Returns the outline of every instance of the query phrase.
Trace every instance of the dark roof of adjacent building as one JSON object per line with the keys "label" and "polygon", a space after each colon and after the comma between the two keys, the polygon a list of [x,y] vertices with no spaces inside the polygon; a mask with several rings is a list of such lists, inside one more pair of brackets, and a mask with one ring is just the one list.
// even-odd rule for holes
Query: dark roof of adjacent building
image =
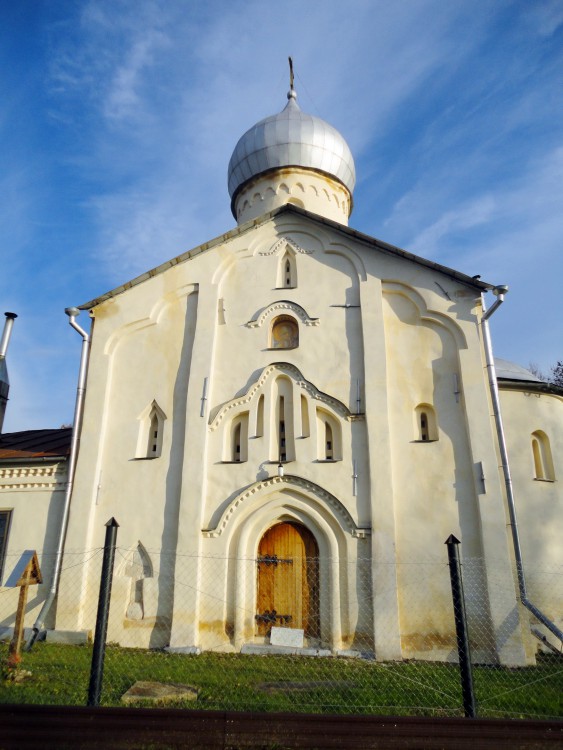
{"label": "dark roof of adjacent building", "polygon": [[541,379],[536,376],[530,371],[523,367],[515,363],[501,358],[496,357],[494,358],[496,373],[498,379],[514,380],[530,382],[535,382],[542,383]]}
{"label": "dark roof of adjacent building", "polygon": [[72,428],[68,427],[57,429],[49,429],[29,430],[10,433],[0,434],[0,460],[41,460],[66,458],[70,452]]}
{"label": "dark roof of adjacent building", "polygon": [[510,361],[495,357],[494,361],[498,385],[500,389],[507,390],[517,390],[526,392],[543,393],[547,393],[561,397],[563,394],[563,388],[552,383],[547,382],[539,378],[530,371],[519,365]]}

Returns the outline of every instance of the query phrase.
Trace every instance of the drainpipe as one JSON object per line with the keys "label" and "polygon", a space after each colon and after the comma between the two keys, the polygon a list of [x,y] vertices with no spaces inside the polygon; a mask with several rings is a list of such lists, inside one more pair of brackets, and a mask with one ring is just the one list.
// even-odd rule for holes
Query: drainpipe
{"label": "drainpipe", "polygon": [[25,649],[27,652],[31,649],[40,632],[44,627],[44,622],[57,594],[60,578],[64,546],[68,525],[71,499],[81,431],[86,378],[89,358],[90,336],[77,324],[76,319],[80,313],[77,307],[65,308],[65,312],[69,317],[69,324],[83,337],[75,405],[72,436],[68,466],[68,470],[62,517],[55,559],[55,564],[51,587],[47,598],[34,624],[31,638]]}
{"label": "drainpipe", "polygon": [[5,315],[6,320],[0,342],[0,434],[2,431],[5,413],[7,405],[9,390],[9,380],[7,368],[5,360],[8,346],[14,321],[17,316],[14,312],[6,312]]}
{"label": "drainpipe", "polygon": [[500,400],[492,348],[491,338],[488,324],[488,320],[504,301],[505,294],[509,291],[507,286],[501,285],[492,289],[493,293],[497,298],[490,309],[486,310],[485,302],[483,297],[483,312],[481,323],[487,370],[492,402],[493,411],[506,490],[506,494],[516,566],[520,599],[523,605],[552,633],[563,643],[563,632],[528,599],[517,521],[513,488],[507,451],[505,435],[500,408]]}

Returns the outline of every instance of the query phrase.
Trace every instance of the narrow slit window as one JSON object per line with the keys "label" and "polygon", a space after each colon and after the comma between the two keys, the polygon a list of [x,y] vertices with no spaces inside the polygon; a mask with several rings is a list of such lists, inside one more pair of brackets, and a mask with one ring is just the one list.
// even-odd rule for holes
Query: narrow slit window
{"label": "narrow slit window", "polygon": [[287,249],[283,256],[280,259],[278,267],[276,288],[297,288],[297,271],[295,254],[291,250]]}
{"label": "narrow slit window", "polygon": [[303,395],[301,395],[301,410],[302,432],[302,437],[309,437],[310,433],[309,412],[308,403],[306,397]]}
{"label": "narrow slit window", "polygon": [[225,460],[228,462],[237,463],[246,462],[248,459],[248,436],[249,414],[247,411],[233,418],[230,428],[229,437],[230,442],[227,442]]}
{"label": "narrow slit window", "polygon": [[260,395],[258,402],[257,408],[256,419],[256,428],[255,433],[256,437],[262,436],[264,431],[264,395]]}
{"label": "narrow slit window", "polygon": [[149,455],[156,456],[158,455],[159,445],[160,427],[158,417],[155,413],[152,418],[151,423],[149,446]]}
{"label": "narrow slit window", "polygon": [[136,454],[137,458],[157,458],[161,456],[163,446],[165,414],[154,400],[141,417],[141,422]]}
{"label": "narrow slit window", "polygon": [[272,393],[269,419],[267,419],[267,425],[269,444],[269,459],[278,462],[287,462],[294,461],[296,457],[293,389],[293,385],[290,379],[284,375],[276,378],[272,385]]}
{"label": "narrow slit window", "polygon": [[287,460],[286,439],[285,418],[284,415],[284,397],[280,395],[279,404],[279,457],[281,462],[285,461]]}
{"label": "narrow slit window", "polygon": [[332,429],[329,423],[325,421],[325,458],[328,460],[332,460],[334,456],[333,449],[333,436]]}
{"label": "narrow slit window", "polygon": [[233,461],[237,462],[241,462],[241,426],[240,421],[236,426],[234,430],[233,439]]}
{"label": "narrow slit window", "polygon": [[436,415],[433,407],[429,404],[421,404],[416,407],[415,412],[416,427],[415,440],[418,442],[433,442],[438,440],[438,432]]}
{"label": "narrow slit window", "polygon": [[151,419],[151,422],[149,434],[149,438],[148,453],[147,455],[153,457],[157,455],[158,448],[159,428],[158,416],[154,413]]}
{"label": "narrow slit window", "polygon": [[429,441],[428,424],[428,418],[426,412],[420,412],[420,429],[421,437],[422,441]]}

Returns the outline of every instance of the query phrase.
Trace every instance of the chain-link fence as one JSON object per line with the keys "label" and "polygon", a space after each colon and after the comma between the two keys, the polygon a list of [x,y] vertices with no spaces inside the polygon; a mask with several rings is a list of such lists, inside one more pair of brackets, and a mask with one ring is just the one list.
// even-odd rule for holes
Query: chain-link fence
{"label": "chain-link fence", "polygon": [[[102,705],[166,705],[224,710],[463,716],[463,707],[449,569],[446,557],[385,563],[366,558],[346,561],[294,554],[280,546],[274,554],[266,548],[254,559],[178,555],[139,548],[116,550],[101,700]],[[514,581],[508,586],[500,565],[497,577],[494,562],[474,558],[461,561],[478,717],[563,717],[563,657],[560,644],[517,601]],[[5,679],[0,681],[0,702],[85,705],[88,688],[103,549],[65,553],[59,593],[46,621],[46,637],[23,654],[17,680],[6,666],[19,589],[0,588],[0,651]],[[529,587],[548,616],[560,619],[563,600],[562,570],[527,570]],[[39,555],[45,583],[30,587],[25,621],[26,639],[44,601],[54,560],[47,555]],[[5,560],[5,572],[15,566],[20,556],[12,555]]]}

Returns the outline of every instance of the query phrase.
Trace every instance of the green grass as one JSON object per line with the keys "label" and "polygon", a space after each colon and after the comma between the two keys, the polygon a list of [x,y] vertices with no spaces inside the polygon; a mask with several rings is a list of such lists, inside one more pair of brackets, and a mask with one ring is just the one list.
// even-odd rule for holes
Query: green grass
{"label": "green grass", "polygon": [[[122,695],[136,680],[144,680],[189,684],[201,691],[196,702],[174,705],[198,709],[335,713],[450,716],[463,715],[458,670],[455,665],[415,662],[381,664],[363,660],[205,653],[199,656],[190,656],[107,646],[101,705],[118,706]],[[563,718],[563,659],[546,657],[538,661],[538,666],[518,669],[474,667],[474,682],[480,716]],[[0,682],[0,702],[72,705],[86,705],[92,647],[37,643],[31,652],[22,654],[22,667],[33,674],[21,684]],[[0,660],[7,655],[7,646],[0,645]]]}

